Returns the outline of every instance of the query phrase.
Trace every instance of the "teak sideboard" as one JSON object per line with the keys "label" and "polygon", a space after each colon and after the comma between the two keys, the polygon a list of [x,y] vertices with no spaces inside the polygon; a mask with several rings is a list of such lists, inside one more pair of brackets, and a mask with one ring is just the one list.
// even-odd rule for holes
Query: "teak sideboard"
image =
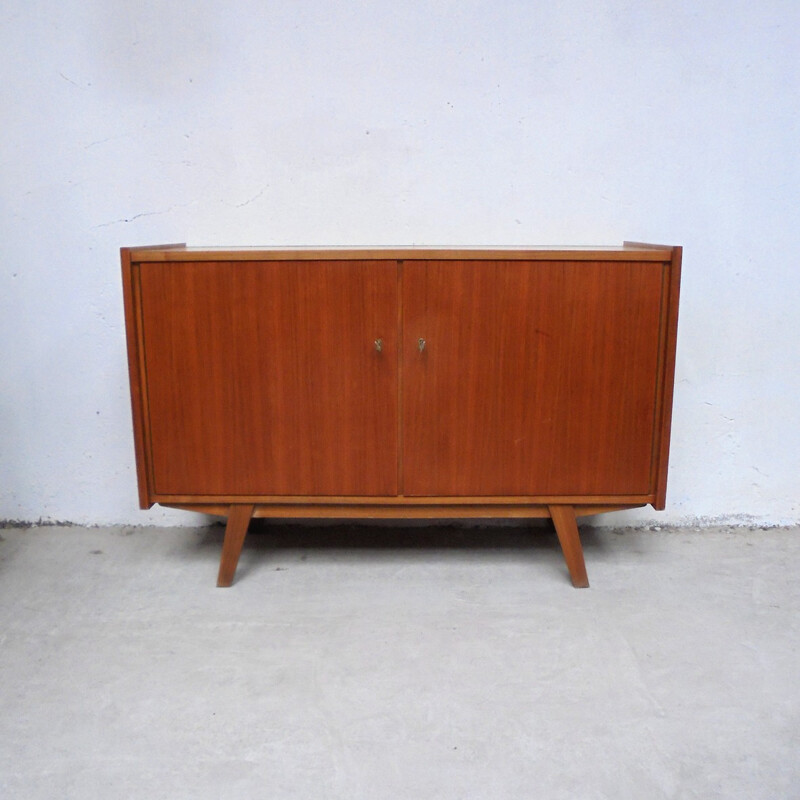
{"label": "teak sideboard", "polygon": [[230,586],[250,520],[254,517],[373,518],[551,517],[574,585],[589,586],[575,517],[647,505],[663,510],[665,502],[682,248],[630,243],[615,248],[453,249],[198,249],[177,245],[125,248],[121,252],[139,498],[142,509],[155,504],[228,516],[217,585]]}

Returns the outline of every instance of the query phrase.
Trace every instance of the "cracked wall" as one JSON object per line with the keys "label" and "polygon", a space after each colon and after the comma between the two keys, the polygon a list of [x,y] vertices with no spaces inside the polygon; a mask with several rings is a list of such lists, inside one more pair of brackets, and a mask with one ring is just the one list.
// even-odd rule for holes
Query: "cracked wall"
{"label": "cracked wall", "polygon": [[376,2],[364,5],[321,2],[90,3],[85,0],[31,3],[11,0],[0,13],[2,84],[0,264],[0,519],[73,521],[83,523],[194,522],[194,516],[159,510],[139,512],[136,499],[118,259],[119,246],[184,241],[198,245],[463,245],[616,244],[626,238],[684,245],[684,271],[668,510],[658,515],[646,510],[608,518],[623,524],[711,519],[760,525],[799,521],[800,447],[796,410],[800,387],[800,287],[794,268],[800,240],[797,156],[800,6],[790,0],[757,4],[707,2],[700,6],[578,2],[569,4]]}

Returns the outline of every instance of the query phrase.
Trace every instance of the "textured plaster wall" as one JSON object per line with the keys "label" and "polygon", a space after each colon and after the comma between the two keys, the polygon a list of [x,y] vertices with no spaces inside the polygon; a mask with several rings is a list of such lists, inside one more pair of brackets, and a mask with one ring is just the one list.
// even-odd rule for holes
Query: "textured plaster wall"
{"label": "textured plaster wall", "polygon": [[197,518],[176,512],[137,510],[118,259],[118,246],[176,241],[194,244],[332,245],[343,244],[453,245],[614,244],[629,238],[685,245],[685,254],[668,512],[633,511],[612,521],[665,523],[708,519],[775,524],[800,520],[800,301],[799,258],[800,6],[795,0],[703,3],[430,1],[316,2],[113,0],[5,1],[0,12],[1,108],[0,151],[0,518],[98,523],[190,522]]}

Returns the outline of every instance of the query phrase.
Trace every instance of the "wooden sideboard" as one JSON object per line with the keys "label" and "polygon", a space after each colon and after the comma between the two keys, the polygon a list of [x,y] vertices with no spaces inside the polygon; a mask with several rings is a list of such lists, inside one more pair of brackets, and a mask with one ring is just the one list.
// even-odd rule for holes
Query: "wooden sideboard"
{"label": "wooden sideboard", "polygon": [[177,245],[125,248],[121,252],[137,471],[141,507],[166,506],[228,516],[217,585],[230,586],[251,517],[374,518],[552,517],[574,586],[589,585],[575,516],[665,503],[682,248],[630,243],[614,248],[454,249],[198,249]]}

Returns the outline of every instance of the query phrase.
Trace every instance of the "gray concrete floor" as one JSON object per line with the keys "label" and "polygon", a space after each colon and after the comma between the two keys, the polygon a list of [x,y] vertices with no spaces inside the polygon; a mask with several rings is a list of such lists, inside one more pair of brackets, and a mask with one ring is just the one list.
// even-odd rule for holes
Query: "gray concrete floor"
{"label": "gray concrete floor", "polygon": [[800,798],[800,593],[795,575],[800,558],[800,530],[582,531],[592,589],[571,589],[554,533],[520,528],[267,527],[248,536],[234,588],[214,588],[222,529],[49,528],[0,529],[0,798],[42,798],[370,798],[633,798]]}

